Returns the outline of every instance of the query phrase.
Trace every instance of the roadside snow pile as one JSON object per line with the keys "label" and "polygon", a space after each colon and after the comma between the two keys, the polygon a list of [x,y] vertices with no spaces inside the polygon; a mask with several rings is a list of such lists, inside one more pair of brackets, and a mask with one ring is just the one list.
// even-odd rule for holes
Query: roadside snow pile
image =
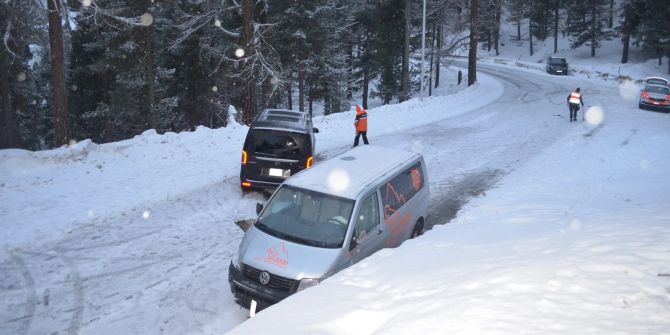
{"label": "roadside snow pile", "polygon": [[[96,144],[88,140],[48,151],[34,152],[22,150],[0,150],[0,226],[3,231],[0,247],[17,246],[45,238],[58,238],[78,225],[91,223],[113,214],[173,198],[216,183],[238,184],[240,151],[248,128],[233,122],[235,110],[231,108],[229,127],[213,129],[201,126],[192,132],[158,134],[153,130],[149,130],[129,140],[103,144]],[[388,105],[369,110],[371,142],[377,135],[426,124],[474,109],[492,102],[502,94],[503,88],[499,83],[485,76],[480,76],[481,84],[467,88],[444,84],[437,93],[449,95],[426,98],[422,104],[417,97],[400,104]],[[354,113],[350,112],[315,117],[314,124],[322,130],[317,136],[317,153],[352,146],[354,134],[353,125]],[[242,197],[241,193],[232,196]]]}
{"label": "roadside snow pile", "polygon": [[129,140],[99,145],[86,140],[67,146],[48,151],[32,152],[21,150],[0,150],[0,218],[3,230],[2,246],[19,245],[33,240],[37,237],[57,237],[77,225],[145,203],[157,202],[169,197],[218,182],[236,173],[227,162],[237,155],[246,131],[243,127],[227,129],[210,129],[200,126],[193,132],[156,134],[152,129]]}
{"label": "roadside snow pile", "polygon": [[621,64],[622,50],[623,46],[621,40],[617,38],[607,41],[602,41],[601,46],[597,48],[595,57],[591,57],[590,47],[585,45],[575,49],[571,48],[569,38],[559,33],[557,44],[557,52],[554,54],[554,42],[553,35],[542,41],[533,38],[533,56],[530,55],[528,35],[527,31],[522,32],[519,40],[517,34],[517,28],[516,23],[506,22],[501,25],[501,43],[498,54],[493,50],[481,50],[477,53],[483,62],[488,62],[537,71],[545,71],[546,60],[549,56],[566,58],[570,69],[570,75],[582,79],[598,78],[606,82],[633,81],[638,83],[650,76],[668,76],[667,56],[662,64],[658,65],[658,58],[652,53],[645,52],[642,47],[631,44],[629,51],[629,63]]}

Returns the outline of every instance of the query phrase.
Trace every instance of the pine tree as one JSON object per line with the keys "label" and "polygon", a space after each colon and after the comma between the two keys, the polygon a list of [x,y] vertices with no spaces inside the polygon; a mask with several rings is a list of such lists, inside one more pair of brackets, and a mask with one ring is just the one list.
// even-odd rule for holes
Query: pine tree
{"label": "pine tree", "polygon": [[635,7],[637,13],[639,13],[640,21],[637,34],[637,39],[636,43],[642,45],[644,49],[655,52],[658,57],[658,64],[662,66],[662,56],[668,56],[668,72],[670,75],[670,24],[668,20],[670,16],[670,8],[666,0],[639,0]]}
{"label": "pine tree", "polygon": [[[36,107],[42,101],[35,87],[50,86],[44,82],[43,69],[49,70],[49,67],[44,68],[39,61],[48,62],[45,58],[47,48],[45,31],[40,30],[46,20],[44,13],[35,3],[28,1],[5,1],[0,3],[0,25],[2,40],[0,47],[0,148],[16,148],[20,147],[32,149],[40,148],[40,140],[37,136],[36,130],[44,125],[44,115],[39,114],[42,110]],[[48,133],[51,129],[41,133]],[[46,118],[52,117],[48,114]]]}
{"label": "pine tree", "polygon": [[595,57],[595,50],[600,47],[602,41],[612,39],[615,35],[612,29],[607,28],[607,12],[608,0],[586,0],[572,3],[569,8],[569,25],[570,29],[569,33],[570,37],[571,48],[577,48],[583,45],[591,46],[591,57]]}
{"label": "pine tree", "polygon": [[639,1],[631,0],[627,0],[622,3],[621,25],[617,29],[619,30],[623,46],[622,50],[622,54],[621,63],[627,63],[629,54],[630,39],[634,32],[636,32],[639,24],[639,13],[635,10],[639,5]]}
{"label": "pine tree", "polygon": [[387,2],[379,3],[376,9],[378,15],[375,22],[376,29],[370,44],[373,62],[375,62],[380,72],[380,80],[376,90],[373,95],[381,97],[383,104],[388,104],[400,92],[402,49],[402,45],[404,14],[402,8],[403,3],[402,0],[392,0]]}

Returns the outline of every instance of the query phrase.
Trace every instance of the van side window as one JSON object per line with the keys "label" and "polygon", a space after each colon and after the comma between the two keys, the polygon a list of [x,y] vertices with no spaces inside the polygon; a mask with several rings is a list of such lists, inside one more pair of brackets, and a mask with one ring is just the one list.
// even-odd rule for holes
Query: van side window
{"label": "van side window", "polygon": [[355,231],[357,235],[364,231],[368,233],[374,229],[380,222],[379,217],[379,209],[378,202],[377,193],[375,192],[364,200],[361,205],[356,220]]}
{"label": "van side window", "polygon": [[421,163],[419,162],[401,173],[381,187],[380,191],[381,193],[384,210],[384,219],[386,220],[396,212],[402,205],[408,201],[419,191],[423,188],[424,180]]}

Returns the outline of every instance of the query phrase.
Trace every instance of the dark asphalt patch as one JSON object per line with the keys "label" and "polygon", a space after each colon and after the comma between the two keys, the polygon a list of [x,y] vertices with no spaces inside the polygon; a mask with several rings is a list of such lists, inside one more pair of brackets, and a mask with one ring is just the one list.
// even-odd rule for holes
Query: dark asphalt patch
{"label": "dark asphalt patch", "polygon": [[464,175],[460,175],[441,183],[431,189],[431,193],[433,194],[426,223],[426,230],[432,229],[434,225],[449,223],[452,219],[456,217],[461,208],[474,197],[481,195],[491,188],[504,174],[502,170],[495,170],[489,170],[479,171]]}

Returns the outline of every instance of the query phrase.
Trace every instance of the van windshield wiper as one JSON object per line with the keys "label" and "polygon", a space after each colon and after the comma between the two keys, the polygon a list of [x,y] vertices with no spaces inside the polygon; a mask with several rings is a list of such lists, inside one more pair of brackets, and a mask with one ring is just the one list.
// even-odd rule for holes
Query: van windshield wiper
{"label": "van windshield wiper", "polygon": [[291,241],[302,244],[307,245],[325,248],[333,248],[330,244],[326,242],[312,240],[285,233],[271,228],[264,224],[260,220],[256,222],[257,228],[269,234],[279,238]]}

